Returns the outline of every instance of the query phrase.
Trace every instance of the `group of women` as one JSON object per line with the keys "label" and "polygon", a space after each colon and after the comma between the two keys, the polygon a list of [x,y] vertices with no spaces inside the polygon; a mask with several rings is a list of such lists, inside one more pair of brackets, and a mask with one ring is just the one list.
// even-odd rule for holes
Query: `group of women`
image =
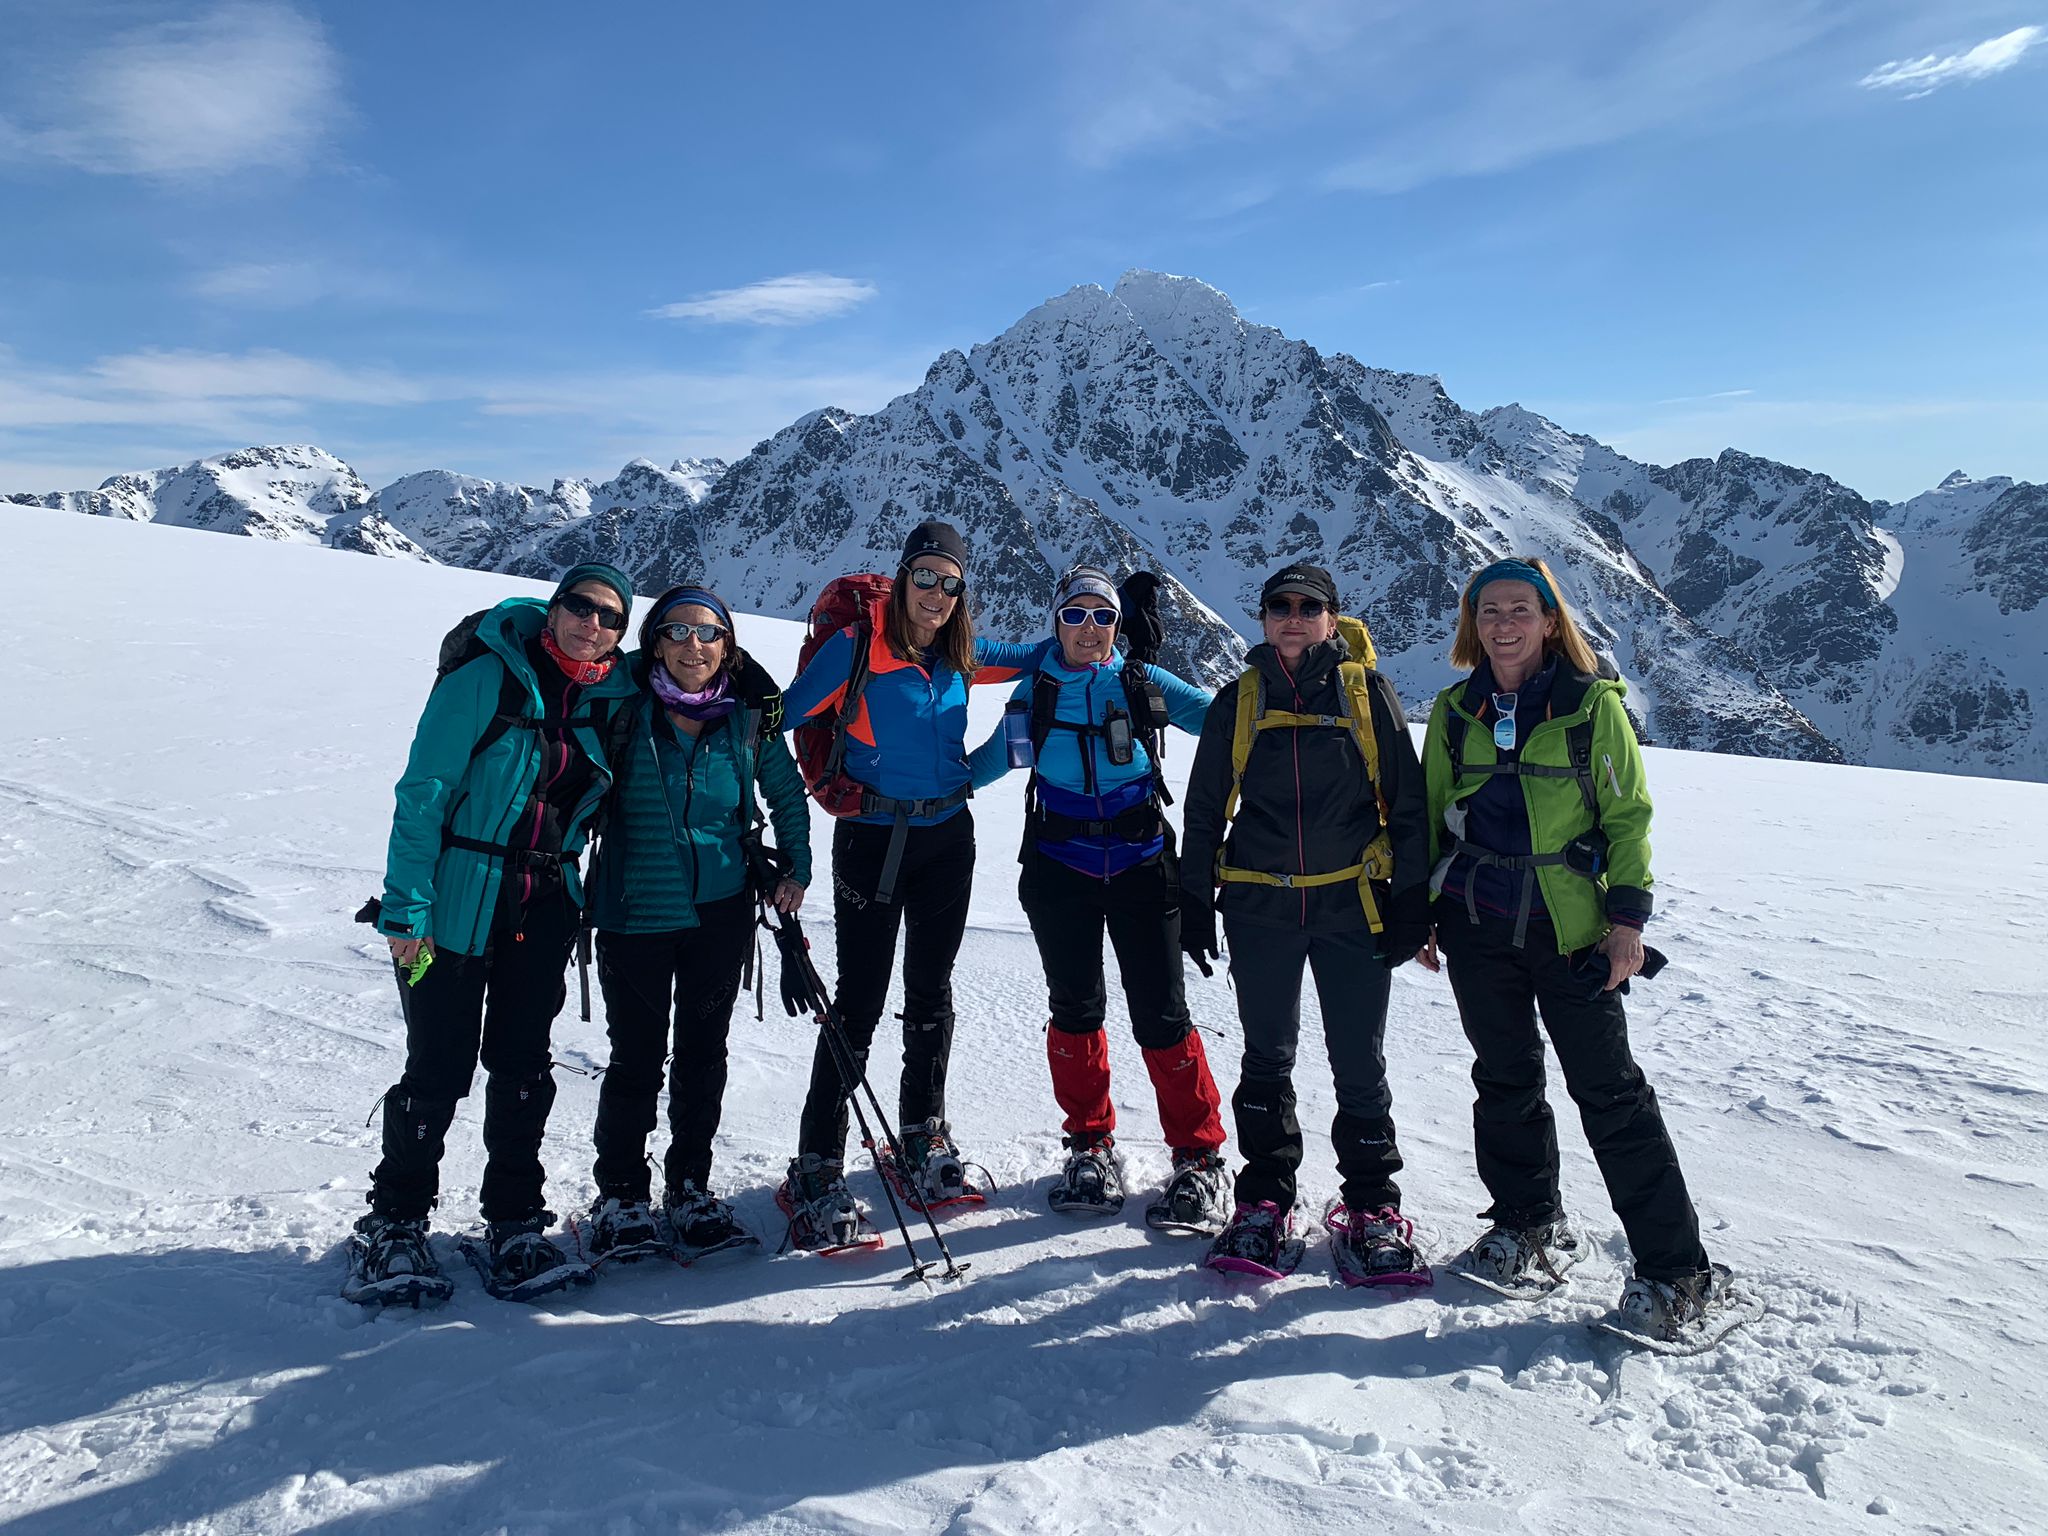
{"label": "group of women", "polygon": [[[1383,1040],[1392,971],[1410,959],[1448,973],[1475,1058],[1474,1142],[1491,1224],[1459,1260],[1466,1274],[1505,1289],[1557,1276],[1580,1248],[1559,1201],[1557,1136],[1544,1091],[1539,1009],[1636,1259],[1622,1318],[1666,1335],[1699,1320],[1727,1289],[1727,1269],[1710,1263],[1656,1100],[1629,1051],[1621,994],[1646,961],[1650,802],[1621,684],[1601,671],[1543,562],[1502,559],[1474,575],[1461,600],[1452,661],[1466,673],[1437,696],[1419,759],[1398,700],[1326,570],[1294,563],[1266,580],[1246,670],[1216,694],[1118,653],[1123,597],[1106,572],[1079,566],[1057,584],[1048,640],[1006,645],[974,634],[970,550],[944,522],[913,529],[885,598],[822,646],[783,693],[740,648],[732,613],[713,591],[685,585],[655,599],[631,656],[617,653],[633,600],[624,575],[601,564],[571,569],[550,601],[510,600],[482,617],[478,654],[436,684],[400,784],[379,924],[406,983],[406,1071],[384,1098],[383,1153],[355,1239],[370,1275],[422,1273],[444,1135],[480,1059],[486,1070],[482,1213],[492,1260],[513,1280],[560,1264],[538,1151],[553,1090],[547,1044],[577,932],[592,925],[612,1052],[600,1089],[589,1246],[597,1252],[723,1247],[739,1230],[711,1178],[730,1019],[760,905],[794,915],[814,880],[805,789],[782,730],[834,721],[854,796],[836,798],[831,863],[838,1016],[852,1061],[821,1037],[780,1202],[802,1247],[857,1242],[867,1228],[843,1177],[850,1069],[862,1073],[902,948],[901,1190],[931,1207],[971,1194],[944,1100],[955,1020],[951,985],[977,853],[969,797],[1014,768],[1030,768],[1018,892],[1047,976],[1047,1065],[1067,1148],[1050,1200],[1061,1211],[1112,1213],[1124,1200],[1104,1024],[1107,933],[1173,1165],[1145,1215],[1157,1228],[1206,1234],[1218,1267],[1281,1269],[1299,1248],[1295,1211],[1304,1147],[1292,1081],[1304,970],[1314,973],[1338,1103],[1331,1133],[1342,1190],[1323,1216],[1347,1278],[1405,1284],[1426,1276],[1403,1207]],[[1233,1105],[1242,1166],[1228,1174],[1220,1095],[1186,1002],[1183,954],[1206,975],[1227,946],[1245,1044]],[[1157,746],[1168,726],[1199,735],[1176,846]],[[1014,683],[1002,730],[967,750],[967,688]],[[647,1157],[667,1056],[670,1137],[657,1206]],[[748,873],[763,798],[784,872],[770,883]],[[601,826],[587,892],[577,858]]]}

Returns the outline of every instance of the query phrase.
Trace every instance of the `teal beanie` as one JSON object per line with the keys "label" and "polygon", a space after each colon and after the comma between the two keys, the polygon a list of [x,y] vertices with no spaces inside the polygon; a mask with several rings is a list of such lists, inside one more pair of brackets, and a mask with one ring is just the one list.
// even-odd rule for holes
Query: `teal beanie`
{"label": "teal beanie", "polygon": [[595,581],[610,587],[620,598],[627,612],[630,613],[634,599],[631,581],[625,574],[612,565],[600,562],[586,562],[574,566],[563,575],[550,601],[558,600],[578,584],[588,581]]}

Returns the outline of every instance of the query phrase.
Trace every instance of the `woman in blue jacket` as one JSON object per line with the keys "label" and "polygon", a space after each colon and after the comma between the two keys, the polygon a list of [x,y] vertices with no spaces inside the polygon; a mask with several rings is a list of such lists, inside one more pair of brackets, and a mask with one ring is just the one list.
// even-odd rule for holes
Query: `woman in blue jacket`
{"label": "woman in blue jacket", "polygon": [[[1212,696],[1158,667],[1120,661],[1113,647],[1121,619],[1117,589],[1101,570],[1081,565],[1060,578],[1053,601],[1057,649],[1019,684],[1007,708],[1029,720],[1035,763],[1028,799],[1018,892],[1040,952],[1051,999],[1047,1048],[1055,1098],[1064,1113],[1066,1164],[1049,1197],[1054,1209],[1085,1214],[1114,1214],[1124,1202],[1121,1172],[1111,1154],[1115,1121],[1104,1020],[1106,1004],[1103,947],[1105,929],[1115,950],[1133,1028],[1151,1080],[1174,1169],[1163,1194],[1147,1211],[1148,1223],[1180,1231],[1208,1231],[1220,1224],[1225,1177],[1220,1097],[1185,1002],[1176,865],[1170,827],[1163,818],[1157,769],[1145,742],[1145,684],[1156,686],[1173,726],[1199,734]],[[974,751],[974,786],[991,784],[1013,765],[1001,730]]]}
{"label": "woman in blue jacket", "polygon": [[[934,1204],[966,1194],[964,1167],[945,1118],[944,1089],[954,1023],[950,974],[964,933],[975,856],[965,735],[968,685],[1008,682],[1039,660],[1040,648],[976,639],[967,598],[969,551],[959,532],[944,522],[928,521],[911,530],[888,599],[876,604],[863,624],[842,631],[822,646],[785,694],[785,717],[792,725],[838,709],[864,643],[867,677],[846,734],[843,768],[864,790],[861,810],[834,825],[833,868],[838,1008],[862,1070],[889,988],[899,930],[903,932],[903,1063],[899,1103],[906,1178],[914,1203]],[[863,1220],[842,1179],[848,1118],[845,1086],[827,1042],[820,1037],[800,1129],[799,1149],[779,1196],[798,1246],[830,1246],[856,1240]]]}
{"label": "woman in blue jacket", "polygon": [[[729,1205],[711,1190],[712,1141],[720,1119],[731,1015],[755,932],[755,902],[742,840],[757,834],[756,784],[766,799],[778,849],[789,856],[793,872],[766,895],[782,913],[797,911],[811,876],[808,811],[801,779],[780,732],[780,700],[772,680],[740,650],[731,610],[701,586],[680,586],[659,597],[643,621],[634,674],[641,692],[630,702],[608,821],[593,877],[592,916],[611,1052],[602,1078],[594,1137],[598,1196],[590,1214],[593,1253],[637,1257],[670,1242],[686,1258],[748,1240]],[[669,1129],[661,1212],[652,1211],[648,1140],[668,1057]]]}
{"label": "woman in blue jacket", "polygon": [[487,1074],[483,1133],[487,1155],[480,1199],[495,1290],[517,1293],[565,1270],[568,1260],[545,1234],[555,1219],[544,1207],[540,1146],[553,1096],[549,1031],[566,995],[565,975],[583,901],[576,861],[612,775],[606,740],[615,711],[633,688],[614,654],[633,600],[627,578],[610,565],[588,564],[570,569],[550,600],[510,599],[479,617],[472,656],[437,680],[422,714],[397,796],[377,923],[403,976],[408,1048],[403,1076],[383,1097],[382,1154],[353,1243],[351,1293],[364,1302],[447,1294],[425,1236],[447,1130],[481,1060]]}

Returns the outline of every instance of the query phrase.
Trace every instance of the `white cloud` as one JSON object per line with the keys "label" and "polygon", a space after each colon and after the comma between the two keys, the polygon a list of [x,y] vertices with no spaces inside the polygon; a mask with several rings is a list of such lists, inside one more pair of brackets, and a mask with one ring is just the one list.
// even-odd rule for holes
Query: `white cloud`
{"label": "white cloud", "polygon": [[345,117],[338,62],[317,22],[293,9],[275,4],[233,3],[217,7],[196,18],[164,22],[122,33],[56,73],[39,96],[27,91],[26,117],[0,123],[0,155],[55,160],[90,172],[173,178],[205,178],[262,168],[301,169],[318,154],[333,124]]}
{"label": "white cloud", "polygon": [[864,280],[808,271],[764,280],[736,288],[710,292],[648,311],[657,318],[698,319],[714,323],[795,326],[816,322],[846,312],[876,296],[878,289]]}
{"label": "white cloud", "polygon": [[192,276],[187,287],[194,296],[216,303],[251,309],[291,309],[325,301],[386,302],[404,299],[406,286],[386,274],[313,260],[244,261],[201,271]]}
{"label": "white cloud", "polygon": [[1919,99],[1949,84],[1981,80],[2014,67],[2031,48],[2048,36],[2048,30],[2040,26],[2025,26],[1978,44],[1965,52],[1943,56],[1930,54],[1917,59],[1890,61],[1869,72],[1857,84],[1868,89],[1902,91],[1907,99]]}

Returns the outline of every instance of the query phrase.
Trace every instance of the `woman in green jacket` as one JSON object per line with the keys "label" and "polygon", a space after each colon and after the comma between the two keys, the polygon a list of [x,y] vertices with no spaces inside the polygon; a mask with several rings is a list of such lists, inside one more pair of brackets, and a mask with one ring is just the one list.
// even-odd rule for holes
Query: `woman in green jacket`
{"label": "woman in green jacket", "polygon": [[511,599],[478,616],[465,656],[436,681],[419,722],[397,797],[377,922],[401,975],[407,1031],[405,1074],[384,1096],[382,1154],[351,1248],[350,1296],[367,1303],[438,1298],[449,1290],[426,1243],[426,1219],[439,1194],[439,1163],[457,1102],[468,1094],[480,1058],[487,1074],[483,1133],[487,1154],[480,1204],[487,1227],[486,1252],[474,1254],[496,1293],[523,1298],[580,1273],[546,1234],[555,1217],[544,1209],[540,1146],[553,1096],[549,1032],[566,996],[565,974],[583,903],[576,861],[612,775],[606,744],[614,714],[633,689],[614,653],[633,601],[627,578],[611,566],[590,563],[570,569],[549,601]]}
{"label": "woman in green jacket", "polygon": [[[592,917],[612,1055],[602,1078],[595,1132],[597,1199],[590,1212],[591,1252],[633,1258],[671,1244],[685,1258],[750,1241],[729,1205],[711,1192],[712,1141],[720,1119],[730,1019],[755,931],[755,903],[743,841],[757,832],[756,784],[766,799],[777,845],[792,869],[767,896],[782,913],[797,911],[811,877],[808,812],[802,782],[780,731],[780,696],[773,681],[740,650],[730,608],[704,587],[680,586],[662,595],[642,623],[634,699],[593,884]],[[669,1129],[661,1210],[652,1210],[647,1138],[655,1123],[664,1057],[669,1057]]]}
{"label": "woman in green jacket", "polygon": [[1580,1257],[1581,1243],[1561,1209],[1556,1127],[1544,1091],[1540,1012],[1636,1262],[1619,1307],[1623,1326],[1668,1337],[1695,1325],[1725,1297],[1730,1272],[1708,1261],[1688,1191],[1656,1099],[1630,1052],[1621,994],[1646,961],[1642,929],[1652,910],[1649,832],[1651,805],[1622,683],[1601,671],[1542,560],[1503,559],[1478,571],[1465,590],[1451,660],[1470,674],[1437,696],[1423,749],[1432,843],[1435,936],[1418,958],[1433,971],[1441,948],[1475,1060],[1474,1128],[1478,1171],[1492,1198],[1490,1229],[1451,1267],[1496,1288],[1519,1292],[1547,1289]]}

